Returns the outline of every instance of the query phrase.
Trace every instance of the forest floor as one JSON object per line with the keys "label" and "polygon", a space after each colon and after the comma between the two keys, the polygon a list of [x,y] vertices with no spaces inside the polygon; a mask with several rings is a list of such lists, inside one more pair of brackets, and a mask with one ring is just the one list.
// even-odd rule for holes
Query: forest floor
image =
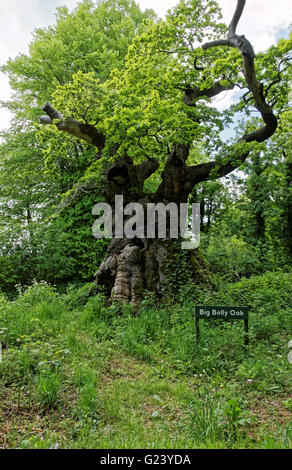
{"label": "forest floor", "polygon": [[[0,448],[97,448],[101,449],[154,448],[166,449],[231,448],[292,448],[292,368],[287,359],[287,344],[292,335],[292,274],[279,272],[257,276],[210,290],[196,288],[192,294],[184,292],[179,302],[156,307],[150,298],[145,300],[138,316],[130,306],[107,306],[101,296],[87,299],[88,286],[78,289],[71,287],[66,294],[58,294],[54,288],[43,283],[35,284],[12,301],[0,296],[0,340],[3,348],[0,366]],[[194,303],[251,305],[250,322],[250,344],[247,350],[243,345],[243,322],[217,322],[213,324],[202,322],[200,344],[195,343]]]}

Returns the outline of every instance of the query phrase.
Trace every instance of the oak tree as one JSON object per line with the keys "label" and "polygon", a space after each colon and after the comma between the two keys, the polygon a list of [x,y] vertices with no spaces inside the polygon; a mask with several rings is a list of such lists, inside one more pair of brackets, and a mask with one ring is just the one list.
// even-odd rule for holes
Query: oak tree
{"label": "oak tree", "polygon": [[[53,106],[48,101],[43,108],[46,114],[40,120],[45,124],[53,124],[52,137],[60,132],[84,141],[96,149],[96,160],[70,192],[65,204],[86,189],[96,190],[104,174],[104,198],[114,209],[115,195],[123,195],[125,204],[129,202],[150,203],[182,203],[187,201],[195,186],[205,181],[226,176],[240,166],[256,148],[271,137],[277,131],[279,114],[274,106],[283,99],[275,90],[287,87],[288,76],[284,71],[291,42],[287,41],[257,58],[249,40],[236,32],[246,1],[238,0],[234,15],[228,28],[220,22],[220,9],[214,0],[184,0],[169,13],[165,21],[149,21],[146,31],[137,37],[129,50],[124,69],[117,71],[113,69],[110,81],[102,82],[91,72],[86,73],[79,71],[73,75],[71,83],[59,86],[53,95]],[[136,303],[141,300],[144,289],[159,291],[165,282],[165,265],[173,250],[172,239],[112,238],[105,258],[96,274],[97,284],[105,286],[113,300]],[[250,115],[252,105],[258,117],[247,121],[246,130],[228,146],[219,134],[231,121],[236,111]],[[239,106],[221,114],[211,103],[219,95],[236,88],[241,91]]]}

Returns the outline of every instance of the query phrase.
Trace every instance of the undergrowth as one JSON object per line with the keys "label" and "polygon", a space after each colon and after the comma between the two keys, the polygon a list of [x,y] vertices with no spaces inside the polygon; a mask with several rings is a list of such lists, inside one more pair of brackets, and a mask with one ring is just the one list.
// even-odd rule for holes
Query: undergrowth
{"label": "undergrowth", "polygon": [[[60,294],[52,287],[41,281],[21,292],[13,302],[0,296],[0,339],[2,347],[2,360],[0,364],[0,445],[4,448],[266,448],[292,448],[291,398],[292,382],[291,366],[287,359],[287,345],[292,333],[292,277],[290,273],[277,272],[256,276],[233,283],[221,282],[214,288],[201,289],[197,286],[186,285],[176,299],[166,298],[157,307],[150,293],[143,301],[139,314],[130,306],[108,305],[103,296],[88,297],[89,285],[78,289],[71,286],[65,294]],[[198,346],[195,341],[194,308],[196,304],[214,305],[250,305],[250,344],[248,349],[244,348],[243,323],[201,322],[201,339]]]}

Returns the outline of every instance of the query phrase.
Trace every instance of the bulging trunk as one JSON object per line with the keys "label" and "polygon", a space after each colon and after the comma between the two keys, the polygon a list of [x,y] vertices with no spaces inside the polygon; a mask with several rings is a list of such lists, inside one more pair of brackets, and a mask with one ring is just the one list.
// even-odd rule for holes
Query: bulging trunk
{"label": "bulging trunk", "polygon": [[111,242],[105,259],[100,266],[96,274],[97,288],[102,288],[111,300],[123,303],[131,303],[138,306],[142,299],[144,291],[150,291],[160,298],[170,293],[173,294],[188,281],[196,283],[209,283],[209,275],[202,257],[198,250],[191,251],[182,249],[177,240],[169,239],[163,239],[145,240],[145,244],[139,239],[124,239],[115,239]]}
{"label": "bulging trunk", "polygon": [[97,285],[103,285],[107,289],[107,293],[113,301],[118,301],[124,303],[128,303],[139,304],[142,298],[144,289],[158,294],[165,285],[166,278],[165,267],[165,263],[168,257],[169,246],[169,242],[161,240],[148,241],[144,244],[140,239],[125,239],[112,240],[106,258],[101,265],[96,275]]}
{"label": "bulging trunk", "polygon": [[[101,286],[111,300],[127,303],[139,304],[145,290],[153,292],[160,296],[166,293],[167,286],[171,285],[172,291],[175,286],[179,286],[188,278],[192,278],[197,282],[206,278],[206,268],[197,250],[183,250],[181,246],[182,240],[170,233],[170,213],[166,211],[165,235],[158,234],[157,226],[161,218],[161,214],[154,217],[154,234],[152,238],[146,236],[147,212],[148,204],[156,205],[163,202],[165,210],[171,202],[177,212],[177,217],[180,221],[182,203],[186,204],[193,186],[188,179],[189,169],[185,163],[189,152],[188,146],[178,145],[170,154],[162,174],[162,181],[156,192],[152,194],[145,194],[144,189],[144,181],[157,169],[158,165],[156,161],[150,159],[140,165],[134,165],[131,159],[127,157],[118,162],[109,170],[105,187],[105,197],[112,210],[113,233],[117,238],[113,238],[109,246],[105,259],[100,266],[96,274],[97,287]],[[143,226],[143,236],[118,238],[116,228],[116,213],[124,213],[125,205],[138,202],[143,209],[142,222],[138,223]],[[116,196],[122,196],[123,207],[116,208]],[[184,281],[179,281],[177,272],[182,279],[185,273]],[[179,236],[181,227],[177,227]]]}

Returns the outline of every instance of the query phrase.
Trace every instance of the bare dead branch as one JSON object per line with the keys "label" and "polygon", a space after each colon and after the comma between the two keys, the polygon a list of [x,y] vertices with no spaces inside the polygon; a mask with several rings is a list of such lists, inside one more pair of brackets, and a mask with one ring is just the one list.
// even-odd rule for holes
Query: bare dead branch
{"label": "bare dead branch", "polygon": [[228,39],[223,39],[219,40],[211,41],[202,45],[202,49],[205,50],[207,50],[214,47],[224,46],[231,47],[237,47],[235,43],[232,40]]}
{"label": "bare dead branch", "polygon": [[96,147],[100,150],[101,152],[105,145],[105,136],[97,130],[94,126],[72,119],[73,118],[64,119],[63,115],[58,111],[54,109],[52,105],[48,101],[43,108],[47,115],[40,118],[40,122],[43,124],[54,124],[54,119],[59,121],[55,123],[58,130],[63,131],[75,137],[79,138]]}
{"label": "bare dead branch", "polygon": [[42,107],[43,111],[47,114],[52,121],[55,119],[63,120],[64,118],[62,114],[58,111],[54,109],[52,105],[48,102],[46,102],[46,104]]}
{"label": "bare dead branch", "polygon": [[[245,6],[246,0],[238,0],[235,12],[230,24],[227,39],[218,40],[207,43],[202,46],[203,50],[207,50],[213,47],[222,46],[235,47],[241,52],[243,63],[243,73],[248,90],[243,99],[247,103],[253,98],[256,110],[260,112],[265,125],[259,129],[242,137],[238,142],[263,142],[273,135],[276,130],[279,122],[273,112],[274,103],[271,105],[266,102],[263,85],[257,80],[254,62],[255,54],[251,44],[245,37],[236,35],[236,29],[243,12]],[[216,177],[225,176],[236,169],[248,157],[249,153],[248,151],[238,158],[227,158],[224,163],[212,162],[194,166],[189,168],[189,174],[190,184],[194,185],[199,182],[209,179],[212,171],[216,171]],[[195,87],[192,95],[196,100],[200,94]],[[184,99],[185,104],[193,105],[193,101],[185,99],[186,93]],[[204,91],[206,95],[207,91],[214,97],[212,88]],[[248,93],[252,96],[247,100]]]}
{"label": "bare dead branch", "polygon": [[229,32],[228,36],[231,37],[234,35],[235,35],[237,27],[243,12],[246,2],[246,0],[238,0],[236,10],[230,24],[229,28]]}

